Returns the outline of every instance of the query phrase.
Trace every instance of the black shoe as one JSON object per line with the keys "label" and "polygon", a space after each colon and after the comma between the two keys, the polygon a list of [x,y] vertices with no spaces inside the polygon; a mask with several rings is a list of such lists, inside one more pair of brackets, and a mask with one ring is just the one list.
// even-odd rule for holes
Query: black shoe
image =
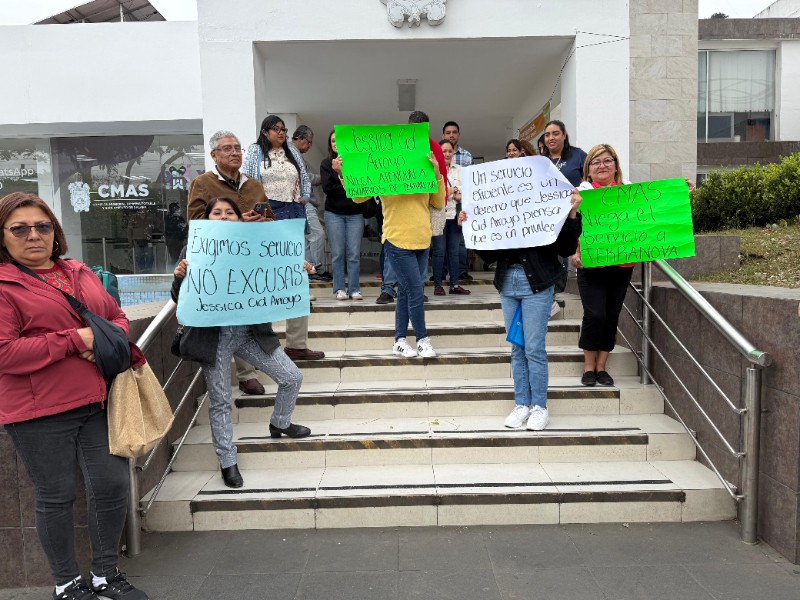
{"label": "black shoe", "polygon": [[287,428],[282,429],[277,427],[272,424],[269,425],[270,436],[274,438],[280,438],[282,434],[292,438],[302,438],[310,435],[311,431],[308,427],[291,423]]}
{"label": "black shoe", "polygon": [[79,577],[77,581],[71,584],[60,594],[56,595],[55,590],[53,593],[53,600],[98,600],[97,596],[87,584],[83,577]]}
{"label": "black shoe", "polygon": [[614,380],[607,371],[598,371],[596,374],[596,380],[597,384],[604,386],[614,386]]}
{"label": "black shoe", "polygon": [[317,275],[324,281],[328,282],[332,281],[333,278],[331,274],[327,272],[318,272]]}
{"label": "black shoe", "polygon": [[423,296],[423,301],[426,302],[430,301],[429,300],[428,296],[426,295]]}
{"label": "black shoe", "polygon": [[465,272],[466,273],[461,274],[459,278],[459,280],[466,281],[473,281],[474,279],[470,274]]}
{"label": "black shoe", "polygon": [[581,383],[585,386],[594,386],[597,382],[597,377],[595,371],[585,371],[581,379]]}
{"label": "black shoe", "polygon": [[386,292],[381,292],[379,296],[376,300],[376,304],[389,304],[394,302],[395,298]]}
{"label": "black shoe", "polygon": [[243,485],[243,479],[236,463],[235,465],[221,469],[223,481],[227,487],[236,488],[241,488]]}
{"label": "black shoe", "polygon": [[92,586],[93,591],[101,600],[105,599],[110,600],[149,600],[147,594],[131,585],[127,580],[124,573],[117,571],[116,575],[107,578],[107,583],[96,587]]}

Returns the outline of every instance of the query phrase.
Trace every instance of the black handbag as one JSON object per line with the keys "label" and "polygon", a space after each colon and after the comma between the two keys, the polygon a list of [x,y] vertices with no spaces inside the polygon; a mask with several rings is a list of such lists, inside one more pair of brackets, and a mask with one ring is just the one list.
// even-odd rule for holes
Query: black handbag
{"label": "black handbag", "polygon": [[[63,290],[59,290],[65,297],[74,311],[83,319],[92,330],[94,337],[93,350],[95,358],[95,363],[100,372],[106,380],[111,380],[118,374],[130,368],[131,364],[131,354],[130,343],[126,334],[123,329],[91,311],[80,301]],[[33,271],[19,264],[15,263],[21,271],[40,281],[42,281]]]}
{"label": "black handbag", "polygon": [[360,204],[361,212],[365,219],[367,219],[375,217],[379,210],[378,204],[375,198],[373,197],[368,200]]}

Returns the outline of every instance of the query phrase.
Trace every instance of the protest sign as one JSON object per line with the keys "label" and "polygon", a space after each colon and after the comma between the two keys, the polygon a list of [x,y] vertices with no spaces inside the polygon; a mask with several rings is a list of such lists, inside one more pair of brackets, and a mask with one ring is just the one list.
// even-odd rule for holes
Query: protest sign
{"label": "protest sign", "polygon": [[467,248],[482,250],[489,249],[507,249],[533,247],[551,244],[555,241],[571,209],[571,196],[574,188],[548,158],[537,156],[501,160],[462,168],[462,207],[469,217],[462,227]]}
{"label": "protest sign", "polygon": [[186,255],[188,262],[187,274],[182,283],[177,310],[177,318],[180,324],[200,327],[260,324],[308,315],[310,311],[308,278],[303,269],[304,259],[304,221],[300,218],[273,222],[251,223],[206,220],[190,220]]}
{"label": "protest sign", "polygon": [[433,193],[437,191],[436,175],[428,156],[430,152],[428,122],[402,125],[335,125],[335,132],[337,150],[342,159],[342,177],[348,197],[355,198],[384,195],[395,195],[423,193]]}
{"label": "protest sign", "polygon": [[581,191],[582,234],[580,240],[581,261],[585,267],[600,266],[695,256],[695,248],[688,185],[684,179],[669,179]]}

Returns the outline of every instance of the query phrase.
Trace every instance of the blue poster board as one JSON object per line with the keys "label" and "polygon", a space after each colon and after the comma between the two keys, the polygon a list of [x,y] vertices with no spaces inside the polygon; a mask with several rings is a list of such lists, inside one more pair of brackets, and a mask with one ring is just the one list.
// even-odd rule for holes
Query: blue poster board
{"label": "blue poster board", "polygon": [[304,219],[288,219],[283,221],[252,223],[203,220],[190,220],[186,255],[188,262],[187,274],[182,283],[177,310],[177,320],[183,325],[200,327],[259,324],[305,316],[310,313],[308,277],[304,270]]}

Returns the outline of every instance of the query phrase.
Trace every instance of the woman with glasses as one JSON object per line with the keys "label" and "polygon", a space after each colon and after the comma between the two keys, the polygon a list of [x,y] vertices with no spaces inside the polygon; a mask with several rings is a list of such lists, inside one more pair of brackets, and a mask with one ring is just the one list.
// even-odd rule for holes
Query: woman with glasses
{"label": "woman with glasses", "polygon": [[[632,275],[634,263],[623,264],[603,267],[584,268],[580,259],[580,249],[571,257],[571,261],[578,271],[578,286],[583,308],[583,316],[579,344],[584,353],[584,372],[580,382],[586,386],[602,385],[611,387],[615,382],[607,370],[608,356],[615,346],[618,320]],[[583,190],[627,184],[624,180],[616,151],[609,144],[599,144],[590,149],[585,161],[584,170],[587,179],[578,188]]]}
{"label": "woman with glasses", "polygon": [[[55,582],[54,600],[96,600],[100,597],[147,600],[147,594],[133,587],[117,568],[119,547],[127,511],[128,489],[128,460],[109,453],[106,401],[109,384],[95,364],[93,332],[68,302],[65,293],[84,303],[90,310],[128,332],[129,326],[126,316],[90,269],[78,261],[63,258],[68,249],[64,230],[47,204],[35,195],[17,192],[0,198],[0,418],[26,468],[34,487],[37,532]],[[75,556],[73,511],[78,467],[82,472],[88,500],[88,529],[92,552],[90,580],[82,578]]]}
{"label": "woman with glasses", "polygon": [[[306,219],[305,203],[310,201],[311,189],[311,181],[306,170],[299,150],[292,144],[287,142],[287,129],[283,120],[278,115],[269,115],[262,121],[257,141],[248,147],[244,156],[241,170],[246,176],[261,182],[268,201],[276,220],[291,219]],[[324,358],[324,352],[310,350],[307,346],[308,328],[308,316],[288,320],[286,326],[286,354],[293,360],[318,360]]]}

